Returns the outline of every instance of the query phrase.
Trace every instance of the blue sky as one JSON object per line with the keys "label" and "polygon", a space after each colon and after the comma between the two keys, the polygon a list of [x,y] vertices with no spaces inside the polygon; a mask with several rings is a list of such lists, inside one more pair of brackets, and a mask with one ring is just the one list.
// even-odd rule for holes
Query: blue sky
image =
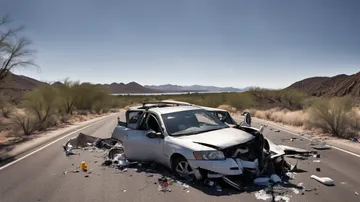
{"label": "blue sky", "polygon": [[33,47],[38,51],[36,61],[41,66],[41,71],[23,70],[17,72],[40,80],[51,81],[67,78],[98,83],[125,82],[135,81],[141,84],[170,84],[189,85],[194,84],[238,87],[257,86],[272,88],[280,88],[285,87],[298,80],[313,76],[331,76],[342,73],[351,74],[360,71],[360,1],[356,0],[218,0],[128,0],[0,0],[0,14],[9,14],[15,24],[26,25],[26,34],[34,42]]}

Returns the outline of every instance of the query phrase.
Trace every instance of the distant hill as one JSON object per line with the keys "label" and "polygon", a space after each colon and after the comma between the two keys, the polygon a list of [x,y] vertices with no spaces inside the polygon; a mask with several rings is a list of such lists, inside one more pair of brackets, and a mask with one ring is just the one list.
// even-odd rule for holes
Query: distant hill
{"label": "distant hill", "polygon": [[150,89],[143,86],[135,82],[131,82],[127,84],[121,83],[111,83],[110,85],[108,84],[102,85],[109,88],[110,88],[110,92],[114,94],[135,93],[158,93],[162,92],[162,91],[154,89]]}
{"label": "distant hill", "polygon": [[45,83],[32,78],[20,75],[13,74],[9,74],[11,75],[9,76],[1,82],[0,83],[0,90],[2,94],[1,96],[4,96],[6,100],[8,100],[14,103],[19,103],[19,102],[21,98],[26,92],[31,90],[42,84],[46,84]]}
{"label": "distant hill", "polygon": [[184,86],[168,84],[164,84],[166,85],[145,85],[144,87],[152,89],[159,90],[165,92],[241,92],[245,90],[243,89],[236,88],[230,87],[226,87],[206,86],[198,85]]}
{"label": "distant hill", "polygon": [[309,78],[296,82],[288,87],[286,89],[294,89],[305,93],[312,96],[342,96],[349,95],[360,99],[360,72],[357,73],[350,75],[341,74],[331,77],[313,77]]}

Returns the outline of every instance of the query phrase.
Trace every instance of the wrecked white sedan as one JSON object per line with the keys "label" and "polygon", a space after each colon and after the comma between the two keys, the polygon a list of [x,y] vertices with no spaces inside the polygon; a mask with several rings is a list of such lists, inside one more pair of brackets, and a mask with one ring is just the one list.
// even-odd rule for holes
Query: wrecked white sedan
{"label": "wrecked white sedan", "polygon": [[124,147],[126,158],[131,161],[153,161],[164,165],[175,171],[179,176],[198,179],[207,178],[220,178],[226,176],[242,175],[246,170],[257,175],[262,166],[264,144],[257,139],[258,130],[240,130],[229,126],[221,121],[211,113],[200,107],[183,104],[179,104],[168,102],[152,102],[146,103],[142,106],[130,108],[126,113],[126,122],[119,124],[114,130],[112,134],[112,138],[122,143]]}

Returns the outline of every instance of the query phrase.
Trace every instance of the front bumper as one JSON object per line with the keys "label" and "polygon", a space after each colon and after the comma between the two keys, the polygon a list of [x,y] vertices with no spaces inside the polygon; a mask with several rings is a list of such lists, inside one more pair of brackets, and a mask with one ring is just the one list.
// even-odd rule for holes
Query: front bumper
{"label": "front bumper", "polygon": [[[258,172],[259,168],[258,160],[256,159],[253,161],[245,161],[238,158],[227,158],[224,160],[188,160],[188,162],[193,170],[197,179],[201,179],[202,177],[215,178],[220,178],[224,176],[235,175],[242,175],[244,171],[244,169],[248,169],[254,172]],[[207,173],[208,176],[201,176],[200,172],[199,171],[200,169],[208,171],[212,172],[211,173]]]}

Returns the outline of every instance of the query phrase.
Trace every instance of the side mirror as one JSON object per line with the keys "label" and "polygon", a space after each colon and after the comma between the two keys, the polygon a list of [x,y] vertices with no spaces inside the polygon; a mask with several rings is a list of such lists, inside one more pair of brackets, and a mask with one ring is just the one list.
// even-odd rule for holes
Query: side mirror
{"label": "side mirror", "polygon": [[252,122],[251,118],[251,114],[248,112],[244,112],[245,115],[244,120],[241,124],[242,126],[246,126],[251,127],[251,120]]}
{"label": "side mirror", "polygon": [[160,139],[164,138],[164,137],[161,132],[150,131],[145,135],[149,138],[151,139],[158,138],[162,138]]}

